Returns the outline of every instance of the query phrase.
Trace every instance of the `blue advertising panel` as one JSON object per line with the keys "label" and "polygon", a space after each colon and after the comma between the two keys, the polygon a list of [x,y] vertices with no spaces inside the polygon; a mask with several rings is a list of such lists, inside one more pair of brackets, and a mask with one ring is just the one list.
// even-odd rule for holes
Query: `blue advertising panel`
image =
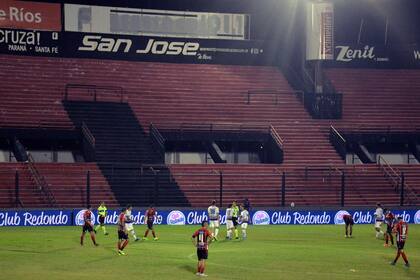
{"label": "blue advertising panel", "polygon": [[[258,210],[251,211],[252,225],[312,225],[335,224],[344,224],[343,215],[348,213],[352,215],[356,224],[374,224],[373,210],[330,210],[326,211],[318,210]],[[83,225],[83,215],[84,209],[75,209],[73,210],[32,210],[0,211],[0,226],[50,226],[79,225]],[[175,210],[158,210],[155,223],[159,225],[194,225],[199,224],[203,221],[208,219],[207,210]],[[411,223],[420,224],[420,210],[397,210],[392,212],[397,216],[402,216],[406,222]],[[135,224],[145,224],[145,210],[136,210],[135,208],[132,212],[132,218]],[[120,212],[116,210],[109,210],[108,215],[105,220],[105,224],[117,224],[118,218]],[[226,224],[226,219],[225,212],[221,210],[221,224]],[[93,211],[93,223],[97,222],[96,215],[96,211]]]}
{"label": "blue advertising panel", "polygon": [[0,211],[0,227],[5,226],[58,226],[71,225],[72,221],[71,217],[74,210],[18,210],[16,211]]}

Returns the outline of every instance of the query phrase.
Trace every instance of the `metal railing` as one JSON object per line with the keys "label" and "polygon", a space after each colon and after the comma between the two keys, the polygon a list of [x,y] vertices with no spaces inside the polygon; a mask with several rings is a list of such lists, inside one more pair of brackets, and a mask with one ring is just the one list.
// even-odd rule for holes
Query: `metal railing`
{"label": "metal railing", "polygon": [[383,157],[379,155],[378,158],[378,163],[385,176],[390,180],[396,192],[400,191],[399,190],[401,179],[401,174],[394,169]]}
{"label": "metal railing", "polygon": [[278,102],[278,96],[286,93],[301,94],[303,94],[303,92],[299,90],[290,90],[270,89],[260,89],[258,90],[248,90],[246,96],[246,104],[251,104],[251,96],[254,95],[258,95],[262,94],[269,95],[274,95],[275,97],[275,103],[277,106]]}
{"label": "metal railing", "polygon": [[405,181],[404,174],[396,168],[391,166],[380,154],[378,157],[378,163],[385,176],[390,180],[396,192],[399,192],[401,195],[401,205],[403,205],[406,200],[418,202],[418,197],[416,193]]}
{"label": "metal railing", "polygon": [[28,162],[27,166],[30,173],[32,177],[33,181],[36,185],[39,191],[41,191],[44,195],[47,200],[47,203],[52,207],[56,206],[56,201],[50,189],[49,188],[44,176],[41,175],[35,165],[35,162],[31,154],[29,152],[28,157]]}
{"label": "metal railing", "polygon": [[149,136],[151,137],[152,143],[159,152],[160,154],[164,156],[165,152],[165,144],[166,140],[165,139],[158,129],[158,128],[153,125],[153,123],[150,123],[149,128]]}
{"label": "metal railing", "polygon": [[[100,169],[110,184],[124,196],[123,188],[138,189],[137,195],[132,197],[132,201],[139,201],[138,206],[146,206],[151,203],[160,206],[173,206],[175,202],[180,206],[188,206],[184,193],[188,195],[188,199],[199,199],[204,197],[209,200],[215,199],[225,205],[235,199],[240,201],[245,198],[249,198],[254,206],[269,206],[273,207],[286,206],[293,202],[296,206],[313,205],[334,206],[351,204],[352,205],[362,205],[367,202],[361,195],[366,192],[365,185],[360,185],[353,180],[360,176],[360,172],[351,172],[352,168],[348,167],[342,170],[334,166],[308,166],[304,168],[284,169],[278,165],[258,171],[246,171],[239,169],[224,168],[225,165],[215,165],[203,170],[177,169],[181,166],[149,165],[118,164],[111,163],[107,165],[99,164]],[[73,192],[82,205],[96,204],[103,199],[103,189],[98,187],[98,171],[90,172],[88,166],[85,170],[70,170],[68,175],[76,179]],[[417,205],[415,198],[411,193],[406,184],[404,184],[406,192],[405,204]],[[54,191],[59,199],[63,198],[61,191],[67,190],[56,184]],[[6,185],[13,191],[13,172],[9,172],[9,179]],[[381,199],[380,193],[374,193],[377,195],[368,202],[373,203]],[[11,205],[15,202],[12,191],[9,193]],[[111,169],[115,170],[113,179],[107,175]],[[379,178],[377,174],[366,178]],[[398,199],[396,199],[393,205],[398,205]],[[363,172],[363,167],[355,168]],[[385,181],[380,175],[380,182]],[[66,167],[62,167],[61,171],[65,171]],[[391,188],[385,191],[391,193]],[[355,198],[359,204],[354,203]],[[181,191],[177,186],[182,186]],[[18,192],[14,197],[19,197]],[[395,194],[395,199],[399,195]]]}
{"label": "metal railing", "polygon": [[282,139],[276,130],[271,124],[270,127],[270,134],[273,139],[282,150],[283,148],[284,140]]}
{"label": "metal railing", "polygon": [[[101,86],[86,84],[67,84],[65,85],[64,96],[64,100],[70,100],[69,96],[71,92],[76,92],[80,94],[81,92],[85,92],[90,95],[93,95],[93,100],[94,102],[98,101],[98,94],[104,95],[106,94],[117,95],[118,98],[120,103],[124,103],[124,91],[122,87],[118,86]],[[75,99],[75,100],[79,100],[80,98],[79,99]],[[85,95],[82,96],[85,97]]]}
{"label": "metal railing", "polygon": [[155,128],[156,126],[161,131],[178,131],[179,133],[192,131],[209,132],[230,132],[234,133],[249,132],[259,132],[270,133],[271,129],[271,125],[266,123],[250,122],[245,123],[223,122],[213,122],[209,123],[205,122],[201,123],[186,123],[188,122],[180,123],[176,122],[172,123],[167,122],[165,123],[160,123],[158,124],[154,123]]}
{"label": "metal railing", "polygon": [[331,125],[330,127],[330,131],[329,135],[330,141],[335,148],[338,152],[342,159],[344,159],[346,158],[347,150],[347,144],[345,139],[338,131],[335,127]]}
{"label": "metal railing", "polygon": [[85,138],[92,147],[93,148],[95,148],[96,142],[96,140],[94,136],[84,121],[82,123],[81,129],[83,134]]}

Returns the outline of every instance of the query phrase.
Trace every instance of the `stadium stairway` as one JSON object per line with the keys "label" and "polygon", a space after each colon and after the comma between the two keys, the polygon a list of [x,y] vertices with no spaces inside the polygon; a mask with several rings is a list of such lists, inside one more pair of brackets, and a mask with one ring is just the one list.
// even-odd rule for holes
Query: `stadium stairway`
{"label": "stadium stairway", "polygon": [[[187,201],[178,187],[171,178],[169,170],[161,166],[153,168],[153,164],[163,164],[163,160],[154,152],[149,138],[142,129],[128,103],[102,102],[74,101],[63,101],[64,106],[76,127],[81,127],[83,122],[88,128],[95,140],[95,160],[108,182],[119,204],[124,205],[146,206],[155,203],[159,206],[188,205]],[[155,189],[155,180],[161,188]]]}
{"label": "stadium stairway", "polygon": [[31,174],[29,172],[26,167],[26,163],[0,163],[0,208],[9,208],[16,207],[15,200],[16,202],[15,191],[15,176],[16,170],[19,174],[19,197],[23,207],[28,208],[47,207],[48,205],[47,201],[45,201],[43,194],[39,191],[34,183],[33,183]]}
{"label": "stadium stairway", "polygon": [[93,206],[99,205],[100,202],[104,201],[108,207],[115,207],[119,205],[105,178],[96,163],[37,163],[36,167],[40,173],[44,176],[49,188],[55,199],[57,207],[67,207],[72,208],[85,207],[87,204],[87,195],[86,191],[87,185],[87,173],[89,170],[90,176],[90,204]]}

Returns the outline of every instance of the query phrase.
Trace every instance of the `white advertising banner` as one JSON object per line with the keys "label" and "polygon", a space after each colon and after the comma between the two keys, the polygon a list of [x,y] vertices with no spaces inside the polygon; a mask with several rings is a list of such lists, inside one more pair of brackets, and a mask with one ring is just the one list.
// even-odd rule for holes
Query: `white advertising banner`
{"label": "white advertising banner", "polygon": [[334,13],[333,4],[330,2],[321,2],[308,2],[307,7],[306,32],[306,60],[330,60],[334,59]]}
{"label": "white advertising banner", "polygon": [[242,40],[249,39],[249,24],[250,19],[249,15],[243,14],[212,13],[158,10],[126,8],[117,7],[95,6],[71,4],[65,4],[65,31],[128,35],[194,38]]}

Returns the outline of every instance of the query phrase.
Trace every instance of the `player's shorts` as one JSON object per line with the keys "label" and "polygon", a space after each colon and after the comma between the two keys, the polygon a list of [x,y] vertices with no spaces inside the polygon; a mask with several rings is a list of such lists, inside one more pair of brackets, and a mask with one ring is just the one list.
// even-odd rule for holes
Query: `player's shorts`
{"label": "player's shorts", "polygon": [[147,228],[150,230],[154,229],[153,228],[153,220],[147,220]]}
{"label": "player's shorts", "polygon": [[232,221],[234,226],[236,227],[238,224],[238,218],[236,217],[232,217]]}
{"label": "player's shorts", "polygon": [[352,219],[346,219],[344,220],[345,224],[346,225],[354,225],[354,220]]}
{"label": "player's shorts", "polygon": [[226,220],[226,225],[227,229],[233,228],[234,226],[233,221],[231,220]]}
{"label": "player's shorts", "polygon": [[134,229],[133,224],[134,223],[126,223],[125,226],[126,230],[129,231],[133,230]]}
{"label": "player's shorts", "polygon": [[400,250],[404,249],[405,241],[400,241],[398,242],[397,240],[396,244],[397,242],[397,248]]}
{"label": "player's shorts", "polygon": [[375,228],[380,228],[383,223],[383,221],[375,221]]}
{"label": "player's shorts", "polygon": [[204,258],[204,260],[208,259],[208,250],[197,249],[197,256],[198,260],[203,260]]}
{"label": "player's shorts", "polygon": [[213,227],[211,228],[215,227],[215,228],[219,227],[220,223],[219,224],[219,220],[210,220],[209,227]]}
{"label": "player's shorts", "polygon": [[118,239],[121,240],[128,240],[128,234],[121,230],[118,230]]}
{"label": "player's shorts", "polygon": [[84,224],[83,227],[82,231],[85,232],[89,232],[89,233],[93,231],[93,227],[89,224]]}
{"label": "player's shorts", "polygon": [[247,229],[248,225],[248,223],[247,222],[243,222],[241,225],[242,230],[243,229]]}
{"label": "player's shorts", "polygon": [[103,225],[105,222],[105,216],[99,216],[98,220],[99,222],[99,224]]}

